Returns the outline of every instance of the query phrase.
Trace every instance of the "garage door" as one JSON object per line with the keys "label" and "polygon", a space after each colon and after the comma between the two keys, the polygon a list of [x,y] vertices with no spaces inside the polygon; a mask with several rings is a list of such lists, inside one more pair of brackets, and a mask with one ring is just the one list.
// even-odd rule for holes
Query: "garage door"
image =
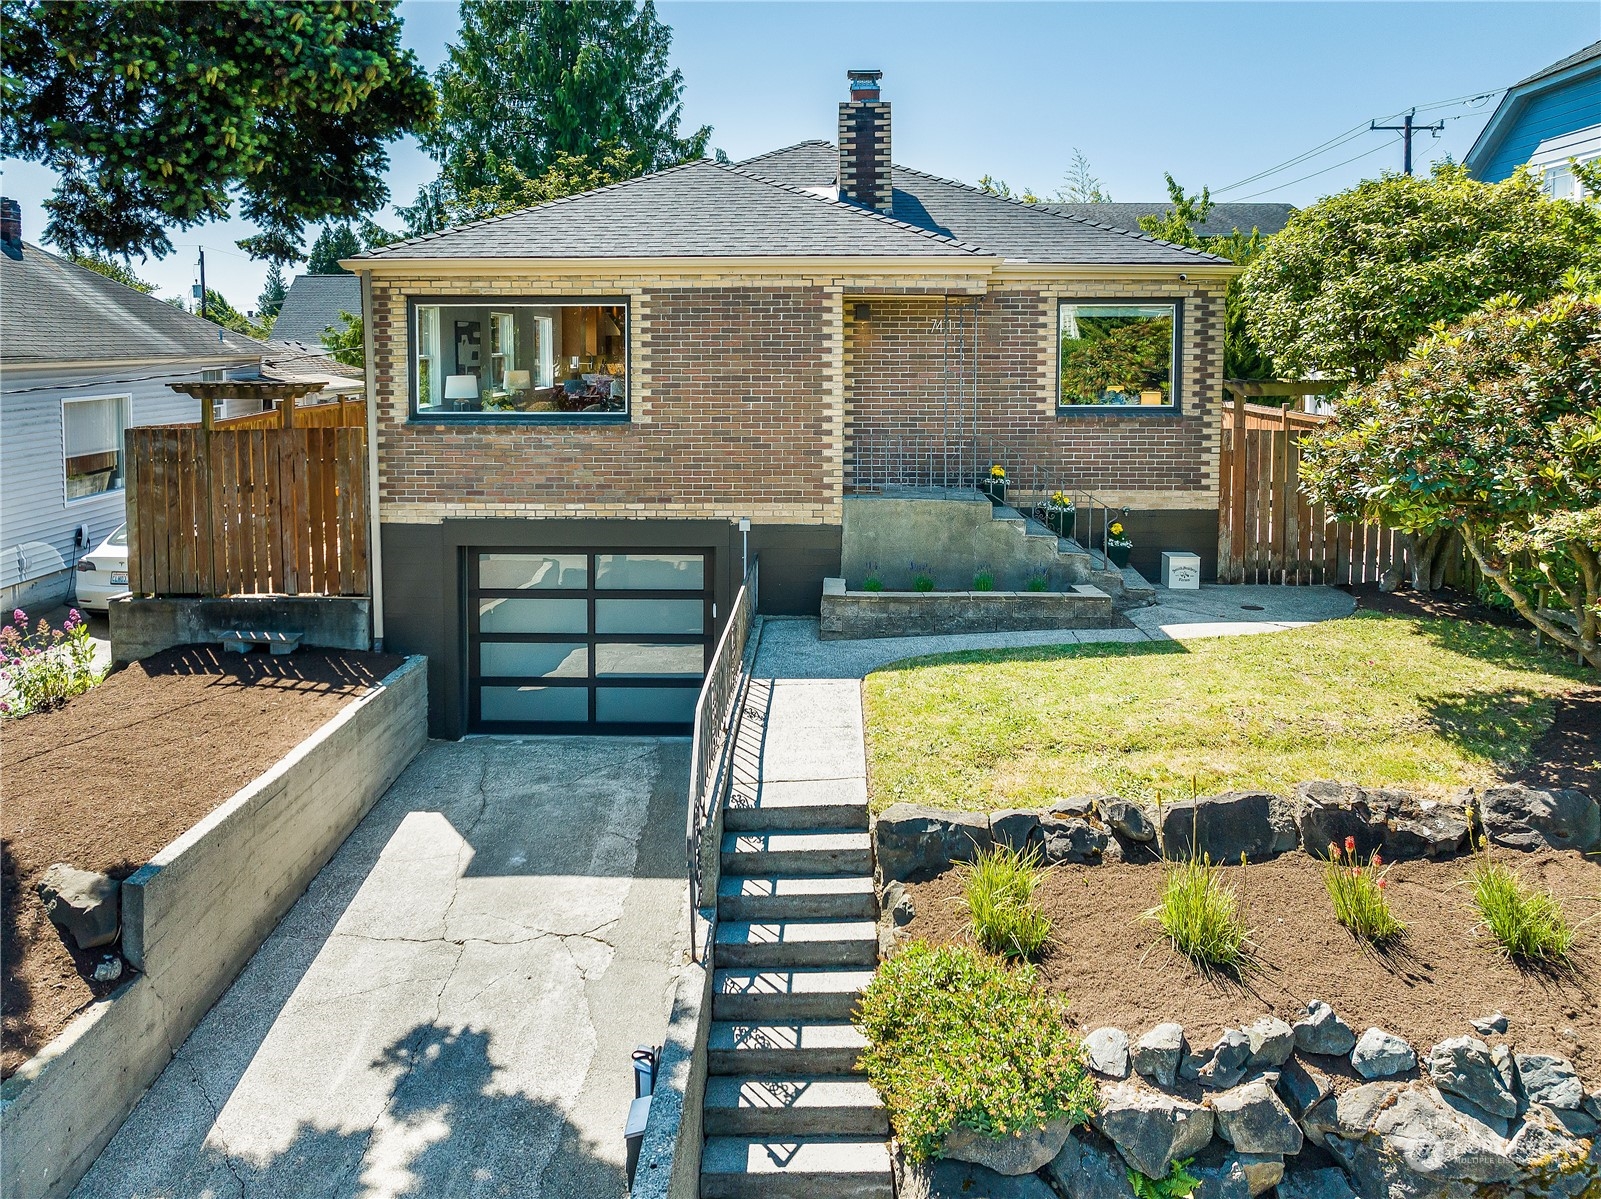
{"label": "garage door", "polygon": [[652,733],[688,731],[712,647],[714,620],[711,553],[703,550],[565,550],[483,549],[470,552],[468,606],[469,703],[472,728],[486,732],[541,732]]}

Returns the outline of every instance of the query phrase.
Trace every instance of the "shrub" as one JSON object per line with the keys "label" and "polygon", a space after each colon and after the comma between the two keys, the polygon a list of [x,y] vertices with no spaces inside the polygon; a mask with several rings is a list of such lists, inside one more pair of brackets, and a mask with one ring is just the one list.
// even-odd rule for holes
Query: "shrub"
{"label": "shrub", "polygon": [[1038,848],[1022,854],[1007,846],[997,846],[979,853],[973,863],[958,865],[964,888],[962,903],[969,915],[974,939],[987,951],[1008,957],[1035,958],[1049,939],[1050,919],[1031,899],[1045,872],[1040,866]]}
{"label": "shrub", "polygon": [[1537,891],[1525,884],[1517,871],[1491,858],[1486,849],[1474,864],[1470,874],[1470,884],[1475,905],[1483,920],[1507,957],[1516,962],[1535,965],[1559,965],[1566,962],[1574,940],[1575,931],[1558,900],[1551,893]]}
{"label": "shrub", "polygon": [[1343,850],[1331,841],[1324,873],[1325,886],[1338,921],[1354,935],[1375,945],[1381,945],[1404,934],[1404,925],[1391,913],[1385,894],[1387,867],[1383,870],[1379,852],[1375,851],[1364,866],[1357,858],[1355,838],[1347,836]]}
{"label": "shrub", "polygon": [[31,712],[53,709],[93,686],[102,677],[93,665],[93,648],[85,619],[73,608],[61,627],[53,630],[42,616],[30,628],[25,610],[15,609],[12,623],[0,628],[0,695],[0,716],[18,717]]}
{"label": "shrub", "polygon": [[1040,986],[1034,969],[1025,965],[1012,968],[967,946],[936,947],[914,940],[880,966],[860,1001],[857,1023],[870,1043],[861,1058],[868,1078],[882,1096],[907,1160],[921,1162],[939,1155],[947,1132],[960,1126],[995,1138],[1017,1134],[1065,1116],[1077,1124],[1092,1112],[1095,1094],[1062,998]]}
{"label": "shrub", "polygon": [[973,579],[973,590],[977,592],[989,592],[994,590],[995,582],[993,574],[987,570],[978,572]]}
{"label": "shrub", "polygon": [[934,591],[934,581],[932,577],[925,573],[918,573],[913,580],[913,587],[915,591],[925,593]]}
{"label": "shrub", "polygon": [[1249,934],[1239,916],[1237,892],[1225,885],[1210,858],[1191,858],[1164,864],[1161,903],[1145,913],[1145,918],[1157,921],[1176,949],[1206,971],[1219,970],[1238,973],[1248,960]]}
{"label": "shrub", "polygon": [[880,592],[884,590],[884,585],[880,579],[875,576],[869,576],[863,580],[862,589],[868,592]]}
{"label": "shrub", "polygon": [[1028,580],[1025,588],[1030,592],[1042,592],[1046,591],[1048,586],[1047,581],[1043,576],[1036,576]]}

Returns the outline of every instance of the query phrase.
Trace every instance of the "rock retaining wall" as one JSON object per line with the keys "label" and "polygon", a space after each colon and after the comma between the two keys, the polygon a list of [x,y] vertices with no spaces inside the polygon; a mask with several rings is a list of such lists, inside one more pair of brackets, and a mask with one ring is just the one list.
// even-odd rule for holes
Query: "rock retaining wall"
{"label": "rock retaining wall", "polygon": [[846,591],[842,579],[825,579],[820,608],[820,640],[867,639],[913,636],[1030,630],[1124,628],[1130,624],[1116,612],[1111,595],[1092,584],[1070,585],[1059,591],[949,591],[945,592],[885,591]]}

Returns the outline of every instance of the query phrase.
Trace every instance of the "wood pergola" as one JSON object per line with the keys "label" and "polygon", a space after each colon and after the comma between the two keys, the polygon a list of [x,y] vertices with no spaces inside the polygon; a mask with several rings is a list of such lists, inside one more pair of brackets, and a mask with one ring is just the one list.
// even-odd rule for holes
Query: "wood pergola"
{"label": "wood pergola", "polygon": [[181,382],[168,384],[173,391],[201,400],[201,427],[209,432],[214,426],[213,404],[218,400],[240,399],[278,402],[281,415],[274,427],[294,428],[296,402],[305,396],[319,392],[326,386],[327,380],[318,380],[287,382],[255,380],[213,382]]}

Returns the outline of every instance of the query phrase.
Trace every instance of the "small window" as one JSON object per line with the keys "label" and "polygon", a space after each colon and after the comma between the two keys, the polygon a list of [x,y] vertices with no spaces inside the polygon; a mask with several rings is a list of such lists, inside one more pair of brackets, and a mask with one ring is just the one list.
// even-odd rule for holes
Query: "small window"
{"label": "small window", "polygon": [[468,302],[416,305],[414,324],[414,410],[417,415],[471,415],[498,419],[560,420],[612,416],[627,413],[627,308],[621,304]]}
{"label": "small window", "polygon": [[105,397],[93,399],[63,401],[64,454],[66,499],[70,501],[123,489],[123,442],[128,420],[129,397]]}
{"label": "small window", "polygon": [[1063,302],[1059,315],[1060,374],[1059,410],[1081,410],[1086,407],[1127,407],[1172,409],[1176,403],[1178,305],[1174,303],[1123,304]]}
{"label": "small window", "polygon": [[201,381],[208,383],[219,383],[225,381],[225,371],[221,368],[208,368],[201,371]]}

